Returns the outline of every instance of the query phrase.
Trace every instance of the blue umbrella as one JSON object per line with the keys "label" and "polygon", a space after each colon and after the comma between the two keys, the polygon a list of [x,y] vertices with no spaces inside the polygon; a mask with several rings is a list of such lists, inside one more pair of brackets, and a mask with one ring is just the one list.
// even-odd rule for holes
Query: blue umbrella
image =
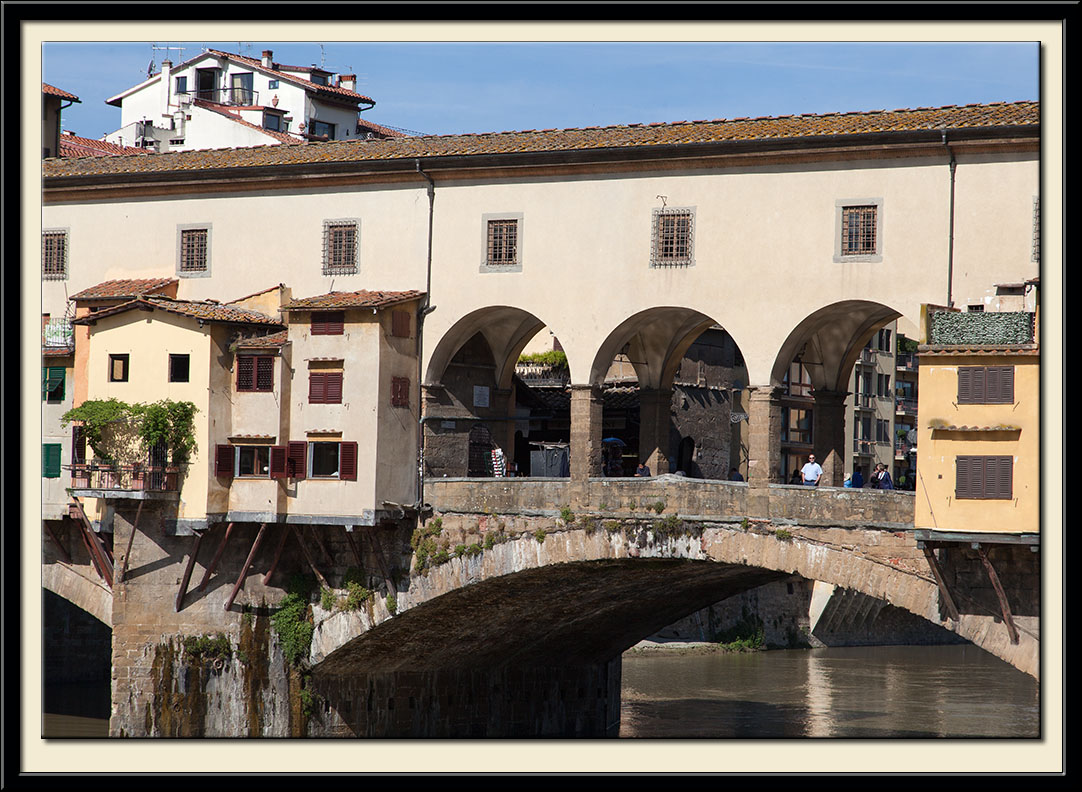
{"label": "blue umbrella", "polygon": [[611,437],[609,438],[603,439],[602,443],[609,444],[613,444],[622,446],[626,446],[625,442],[619,438],[615,437]]}

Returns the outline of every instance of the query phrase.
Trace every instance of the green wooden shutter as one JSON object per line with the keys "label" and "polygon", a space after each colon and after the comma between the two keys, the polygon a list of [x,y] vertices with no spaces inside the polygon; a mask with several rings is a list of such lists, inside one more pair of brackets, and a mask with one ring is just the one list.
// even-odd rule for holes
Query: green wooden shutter
{"label": "green wooden shutter", "polygon": [[42,445],[42,475],[46,478],[59,478],[61,471],[61,444],[53,444],[51,443]]}

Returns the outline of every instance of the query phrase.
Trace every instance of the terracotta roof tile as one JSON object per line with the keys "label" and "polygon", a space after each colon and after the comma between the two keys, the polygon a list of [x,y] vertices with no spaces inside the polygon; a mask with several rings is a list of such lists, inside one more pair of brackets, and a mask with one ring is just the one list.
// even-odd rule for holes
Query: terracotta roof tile
{"label": "terracotta roof tile", "polygon": [[258,336],[241,339],[232,344],[234,349],[266,349],[280,347],[284,346],[288,341],[288,331],[282,331],[262,336]]}
{"label": "terracotta roof tile", "polygon": [[80,324],[89,324],[101,318],[136,309],[159,309],[176,314],[206,321],[231,323],[265,325],[281,327],[280,321],[265,314],[212,302],[202,302],[170,299],[165,297],[141,296],[120,305],[76,319],[73,323]]}
{"label": "terracotta roof tile", "polygon": [[177,282],[177,278],[154,278],[152,279],[127,279],[111,280],[100,283],[83,290],[71,296],[70,300],[87,300],[129,298],[152,294],[164,288]]}
{"label": "terracotta roof tile", "polygon": [[42,93],[81,103],[81,100],[75,95],[46,83],[42,82]]}
{"label": "terracotta roof tile", "polygon": [[127,155],[147,155],[147,151],[143,149],[115,144],[107,141],[84,138],[65,132],[59,139],[60,156],[68,158],[77,157],[97,157]]}
{"label": "terracotta roof tile", "polygon": [[420,299],[425,294],[420,291],[373,291],[361,290],[354,292],[335,292],[292,300],[282,306],[282,310],[302,310],[336,308],[380,308],[408,301]]}
{"label": "terracotta roof tile", "polygon": [[640,124],[533,132],[504,132],[434,136],[418,136],[367,141],[367,145],[357,145],[352,140],[293,146],[278,146],[168,153],[151,157],[129,158],[122,157],[73,160],[46,160],[43,165],[45,179],[66,176],[195,171],[235,168],[378,161],[411,160],[419,158],[616,149],[641,149],[660,146],[818,137],[836,137],[840,146],[847,136],[873,133],[969,129],[1006,126],[1039,127],[1039,103],[1033,101],[917,110],[904,110],[798,116],[764,117],[751,120],[724,120],[651,126]]}
{"label": "terracotta roof tile", "polygon": [[[335,95],[358,102],[362,102],[374,105],[374,100],[358,93],[333,85],[323,85],[301,77],[289,71],[280,70],[281,64],[272,63],[269,70],[262,65],[262,60],[224,51],[209,49],[207,52],[236,61],[275,75],[282,79],[302,85],[310,90]],[[310,67],[303,67],[306,70]]]}

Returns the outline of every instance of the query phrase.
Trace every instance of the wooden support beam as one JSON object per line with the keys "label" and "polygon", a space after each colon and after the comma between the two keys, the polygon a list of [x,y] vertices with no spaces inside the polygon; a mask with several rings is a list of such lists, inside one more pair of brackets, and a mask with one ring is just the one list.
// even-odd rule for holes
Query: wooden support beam
{"label": "wooden support beam", "polygon": [[310,552],[304,540],[302,531],[298,530],[296,526],[293,526],[293,529],[296,534],[298,542],[309,565],[324,588],[331,588],[326,579],[318,569]]}
{"label": "wooden support beam", "polygon": [[283,526],[283,532],[270,568],[264,577],[263,584],[268,585],[275,571],[287,540],[291,532],[289,526]]}
{"label": "wooden support beam", "polygon": [[941,599],[947,610],[949,618],[957,622],[959,621],[959,613],[947,586],[944,575],[932,548],[926,545],[922,545],[921,548],[930,567],[939,589]]}
{"label": "wooden support beam", "polygon": [[352,531],[347,529],[346,532],[346,537],[354,557],[357,563],[358,569],[363,570],[363,560],[359,548]]}
{"label": "wooden support beam", "polygon": [[73,501],[77,507],[77,511],[82,529],[82,535],[99,574],[111,589],[113,585],[113,563],[103,544],[86,515],[82,504],[77,497],[73,497]]}
{"label": "wooden support beam", "polygon": [[216,569],[219,562],[222,556],[234,525],[231,521],[227,526],[219,545],[219,546],[210,564],[207,568],[197,590],[201,592],[204,590],[211,576]]}
{"label": "wooden support beam", "polygon": [[57,548],[62,561],[68,564],[72,564],[73,562],[71,554],[66,547],[62,544],[50,525],[51,521],[43,520],[42,523],[45,530],[48,535]]}
{"label": "wooden support beam", "polygon": [[116,579],[118,583],[123,582],[128,566],[134,539],[137,529],[143,506],[143,501],[140,501],[138,505],[135,519],[132,525],[131,531],[120,569]]}
{"label": "wooden support beam", "polygon": [[312,533],[319,547],[324,559],[328,564],[333,566],[335,560],[328,550],[319,531],[316,526],[312,526]]}
{"label": "wooden support beam", "polygon": [[262,523],[243,567],[238,578],[224,607],[227,612],[230,609],[238,593],[243,585],[244,580],[251,565],[258,549],[265,535],[267,524]]}
{"label": "wooden support beam", "polygon": [[371,538],[373,547],[374,547],[378,565],[388,587],[388,591],[393,595],[398,596],[394,582],[389,575],[387,566],[384,558],[379,540],[376,531],[373,531]]}
{"label": "wooden support beam", "polygon": [[1019,640],[1018,634],[1004,589],[984,547],[978,543],[973,543],[996,593],[1001,609],[1004,621],[1012,644],[1018,644]]}
{"label": "wooden support beam", "polygon": [[187,592],[191,576],[203,536],[203,533],[197,532],[179,589],[175,604],[175,612],[179,612],[182,607],[184,598]]}

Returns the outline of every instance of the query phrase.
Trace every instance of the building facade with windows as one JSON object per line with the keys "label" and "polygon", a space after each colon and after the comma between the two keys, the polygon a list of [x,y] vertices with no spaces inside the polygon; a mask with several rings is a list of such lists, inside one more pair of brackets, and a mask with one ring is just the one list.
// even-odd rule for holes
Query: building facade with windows
{"label": "building facade with windows", "polygon": [[121,127],[104,138],[107,142],[161,152],[305,142],[309,140],[355,140],[399,136],[394,130],[360,121],[359,113],[374,106],[373,99],[356,92],[356,75],[338,75],[314,65],[305,67],[275,63],[272,50],[263,51],[261,59],[210,49],[179,64],[164,60],[158,73],[106,101],[121,109]]}
{"label": "building facade with windows", "polygon": [[968,312],[928,310],[919,360],[918,496],[915,502],[915,527],[926,532],[928,540],[957,538],[974,532],[1036,537],[1039,514],[1040,354],[1036,312]]}
{"label": "building facade with windows", "polygon": [[[220,300],[251,291],[253,280],[288,283],[296,295],[366,290],[427,293],[419,369],[408,377],[411,402],[434,405],[465,349],[482,348],[484,379],[470,382],[492,398],[464,401],[452,431],[466,437],[482,412],[500,428],[492,436],[511,457],[511,380],[520,353],[535,333],[546,327],[559,339],[568,360],[573,473],[588,474],[600,456],[603,420],[602,386],[616,356],[626,347],[642,398],[670,405],[674,379],[688,347],[708,328],[721,327],[734,341],[746,372],[739,401],[747,417],[747,477],[775,482],[781,478],[783,393],[790,366],[799,357],[811,395],[811,443],[831,482],[839,485],[852,460],[852,436],[846,436],[844,400],[861,350],[883,327],[916,338],[921,304],[973,301],[993,284],[1013,283],[1032,275],[1033,205],[1039,174],[1039,112],[1035,102],[883,112],[396,139],[358,147],[345,142],[189,152],[182,157],[129,157],[46,162],[43,228],[64,230],[68,262],[61,278],[43,271],[43,302],[62,311],[68,295],[112,277],[175,277],[178,297],[192,301]],[[656,409],[640,426],[640,450],[672,460],[668,426]],[[886,388],[887,415],[870,430],[891,453],[891,367],[875,372],[874,389]],[[332,399],[338,386],[332,361],[323,361],[303,388]],[[787,442],[803,443],[809,416],[789,413]],[[352,392],[347,368],[340,383],[344,399]]]}

